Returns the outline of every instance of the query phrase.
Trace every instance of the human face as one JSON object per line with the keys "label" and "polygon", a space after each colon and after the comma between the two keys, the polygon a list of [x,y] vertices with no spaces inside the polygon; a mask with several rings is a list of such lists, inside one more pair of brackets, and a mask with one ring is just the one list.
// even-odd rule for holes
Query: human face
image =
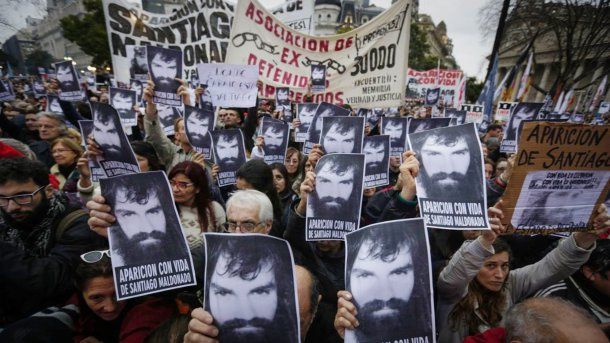
{"label": "human face", "polygon": [[30,131],[34,131],[38,130],[39,126],[37,115],[33,113],[30,113],[25,115],[25,122],[26,128]]}
{"label": "human face", "polygon": [[[237,137],[221,137],[216,145],[216,152],[220,161],[225,164],[234,165],[238,164],[239,147],[239,143]],[[221,139],[223,138],[227,138],[229,140]]]}
{"label": "human face", "polygon": [[[581,206],[589,204],[587,193],[583,190],[567,190],[565,191],[554,191],[549,194],[544,205],[546,214],[544,218],[552,218],[553,221],[564,225],[572,223],[587,222],[589,212],[583,210]],[[583,219],[583,213],[586,212],[587,217]]]}
{"label": "human face", "polygon": [[274,185],[278,193],[280,193],[284,191],[286,187],[286,181],[282,174],[281,174],[279,170],[275,169],[272,170],[273,175]]}
{"label": "human face", "polygon": [[491,164],[487,164],[487,162],[484,166],[485,170],[485,178],[490,180],[493,175],[493,166]]}
{"label": "human face", "polygon": [[325,253],[331,253],[333,254],[338,253],[341,247],[342,243],[342,241],[332,240],[323,240],[321,241],[317,241],[315,242],[317,247],[320,252]]}
{"label": "human face", "polygon": [[508,275],[509,271],[509,256],[508,252],[500,252],[502,253],[495,254],[485,260],[482,267],[477,274],[476,278],[479,283],[488,290],[496,292],[501,290]]}
{"label": "human face", "polygon": [[401,124],[397,122],[389,121],[385,127],[384,132],[385,135],[389,135],[391,140],[392,146],[402,146],[404,143],[402,135],[403,135],[403,128]]}
{"label": "human face", "polygon": [[377,169],[381,168],[381,164],[385,156],[385,150],[383,144],[377,146],[373,146],[372,144],[368,143],[364,145],[363,151],[365,155],[366,165],[367,169]]}
{"label": "human face", "polygon": [[113,96],[112,101],[112,106],[123,116],[127,115],[132,109],[134,105],[130,96],[123,96],[123,94],[119,93],[117,93]]}
{"label": "human face", "polygon": [[223,124],[225,123],[225,119],[227,115],[227,110],[225,109],[220,109],[218,112],[218,118],[219,122]]}
{"label": "human face", "polygon": [[496,176],[498,176],[502,174],[506,169],[508,164],[507,161],[499,161],[496,167]]}
{"label": "human face", "polygon": [[316,107],[312,106],[311,108],[307,107],[302,107],[302,109],[298,117],[302,125],[306,125],[307,127],[311,124],[311,120],[312,121],[316,111]]}
{"label": "human face", "polygon": [[71,149],[60,142],[54,145],[51,150],[54,159],[56,163],[60,166],[69,166],[75,163],[78,156],[76,152]]}
{"label": "human face", "polygon": [[322,68],[314,68],[312,71],[312,78],[315,80],[320,80],[324,78],[324,69]]}
{"label": "human face", "polygon": [[142,93],[142,87],[141,83],[136,82],[132,82],[130,88],[135,91],[137,96],[141,95]]}
{"label": "human face", "polygon": [[161,243],[161,237],[166,233],[166,218],[162,207],[156,194],[152,190],[148,195],[148,202],[140,204],[134,199],[127,199],[125,188],[118,190],[116,195],[115,216],[123,232],[127,237],[131,241],[141,248],[151,248],[160,247]]}
{"label": "human face", "polygon": [[316,191],[322,205],[329,210],[342,210],[352,194],[354,187],[354,169],[349,169],[341,174],[331,170],[332,166],[332,163],[326,163],[318,173],[316,177]]}
{"label": "human face", "polygon": [[134,58],[136,62],[139,67],[146,70],[147,68],[146,52],[146,48],[144,47],[135,47],[134,50]]}
{"label": "human face", "polygon": [[121,144],[117,129],[115,126],[114,121],[109,119],[107,123],[103,123],[99,119],[94,122],[94,136],[96,141],[102,149],[111,154],[116,154],[120,153],[121,149]]}
{"label": "human face", "polygon": [[313,172],[314,170],[314,168],[309,160],[305,162],[305,167],[304,165],[305,172]]}
{"label": "human face", "polygon": [[177,67],[177,61],[173,58],[167,61],[162,58],[162,53],[157,53],[151,61],[151,72],[153,76],[155,84],[158,86],[168,86],[173,84],[177,75],[178,70]]}
{"label": "human face", "polygon": [[59,66],[57,70],[57,78],[60,82],[65,84],[66,85],[71,86],[74,84],[74,80],[73,76],[69,67],[65,66]]}
{"label": "human face", "polygon": [[228,256],[224,255],[219,258],[210,281],[209,292],[209,299],[210,309],[218,323],[221,333],[226,340],[238,341],[227,337],[238,338],[250,337],[252,341],[262,341],[258,339],[252,339],[263,337],[275,317],[278,305],[277,283],[273,266],[267,262],[263,261],[255,278],[251,279],[242,279],[239,274],[234,276],[226,272],[230,262]]}
{"label": "human face", "polygon": [[150,171],[150,167],[148,159],[146,157],[136,154],[135,154],[139,167],[139,168],[141,171],[142,172],[146,172]]}
{"label": "human face", "polygon": [[430,103],[434,103],[436,102],[438,97],[438,93],[434,92],[428,92],[427,98],[427,102]]}
{"label": "human face", "polygon": [[269,128],[265,130],[264,136],[265,144],[266,147],[270,147],[274,149],[279,149],[282,145],[284,139],[284,135],[282,131],[277,131],[277,132],[273,130],[273,127],[269,127]]}
{"label": "human face", "polygon": [[30,179],[27,183],[20,183],[13,181],[8,181],[0,186],[0,197],[8,197],[35,193],[30,204],[22,205],[19,204],[13,200],[9,201],[6,207],[1,208],[2,212],[13,220],[19,223],[25,223],[30,222],[35,219],[38,215],[42,216],[45,213],[40,213],[45,203],[45,198],[47,199],[52,196],[52,191],[50,187],[42,188],[36,184]]}
{"label": "human face", "polygon": [[296,153],[292,153],[292,154],[286,157],[285,164],[284,164],[289,174],[293,174],[297,172],[299,163],[298,157]]}
{"label": "human face", "polygon": [[225,127],[234,127],[240,124],[241,120],[237,111],[233,110],[223,110],[225,111],[225,115],[224,120]]}
{"label": "human face", "polygon": [[39,132],[40,138],[46,141],[51,141],[59,137],[61,132],[60,128],[60,124],[55,120],[45,116],[38,118]]}
{"label": "human face", "polygon": [[194,203],[195,197],[199,190],[195,186],[191,180],[185,174],[179,173],[174,176],[170,181],[175,202],[180,205],[183,205],[191,207]]}
{"label": "human face", "polygon": [[110,276],[98,276],[88,280],[85,284],[85,286],[82,291],[82,295],[88,307],[99,317],[105,321],[111,321],[119,317],[126,304],[124,301],[116,301],[116,295],[113,278]]}
{"label": "human face", "polygon": [[62,110],[58,100],[54,99],[49,103],[49,111],[53,113],[63,113],[63,110]]}
{"label": "human face", "polygon": [[181,118],[176,121],[175,128],[175,137],[180,143],[185,144],[189,144],[189,143],[184,124],[184,120]]}
{"label": "human face", "polygon": [[458,139],[454,144],[450,145],[436,142],[437,137],[431,136],[427,138],[422,147],[421,156],[426,174],[430,177],[432,183],[438,185],[439,188],[447,190],[455,189],[466,174],[470,165],[470,154],[467,142],[462,138]]}
{"label": "human face", "polygon": [[284,103],[288,101],[288,95],[289,95],[288,91],[284,90],[280,90],[282,91],[278,91],[277,95],[277,99],[279,103],[280,102]]}
{"label": "human face", "polygon": [[350,153],[354,151],[355,143],[355,129],[350,130],[343,134],[338,132],[338,125],[333,125],[326,134],[324,138],[323,145],[327,153]]}
{"label": "human face", "polygon": [[520,111],[514,113],[511,119],[512,121],[512,129],[514,132],[519,128],[520,124],[523,120],[532,119],[534,115],[533,111],[529,112],[527,108],[523,107],[518,110]]}
{"label": "human face", "polygon": [[[242,223],[259,224],[260,220],[259,213],[260,209],[258,204],[249,204],[233,202],[231,206],[227,208],[227,222],[240,224]],[[266,223],[260,225],[256,225],[255,229],[250,233],[256,233],[267,234],[271,227],[271,223]],[[235,233],[245,233],[239,225],[236,229]]]}
{"label": "human face", "polygon": [[387,323],[393,328],[400,325],[394,322],[404,320],[404,315],[414,287],[414,268],[410,248],[405,244],[401,245],[393,260],[385,261],[380,258],[372,258],[370,253],[372,244],[371,239],[363,242],[352,266],[350,277],[351,290],[359,310],[358,317],[361,324],[365,325],[364,329],[380,329],[378,324]]}
{"label": "human face", "polygon": [[187,125],[189,126],[189,132],[191,136],[197,140],[203,140],[208,131],[210,126],[210,122],[209,118],[205,117],[200,117],[196,115],[190,115],[187,121]]}

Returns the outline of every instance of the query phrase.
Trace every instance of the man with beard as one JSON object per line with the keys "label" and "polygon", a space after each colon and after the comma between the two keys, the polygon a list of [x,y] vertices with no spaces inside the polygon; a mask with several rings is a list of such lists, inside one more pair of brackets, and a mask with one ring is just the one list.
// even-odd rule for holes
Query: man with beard
{"label": "man with beard", "polygon": [[287,87],[279,87],[281,88],[276,88],[276,110],[290,109],[289,88]]}
{"label": "man with beard", "polygon": [[535,119],[537,113],[540,107],[531,107],[524,103],[519,103],[516,107],[509,121],[509,123],[506,129],[505,140],[518,140],[517,130],[518,130],[520,123],[524,120],[528,120]]}
{"label": "man with beard", "polygon": [[130,89],[135,91],[136,93],[136,103],[139,104],[142,102],[143,90],[143,86],[141,81],[135,79],[131,79],[130,82]]}
{"label": "man with beard", "polygon": [[427,89],[426,94],[426,105],[429,106],[433,106],[437,104],[439,99],[440,88],[435,88],[433,89]]}
{"label": "man with beard", "polygon": [[63,116],[64,115],[63,111],[59,102],[59,98],[55,96],[47,96],[47,104],[46,111],[49,112],[61,115]]}
{"label": "man with beard", "polygon": [[150,67],[150,73],[154,83],[156,91],[166,92],[174,94],[180,85],[180,83],[176,80],[179,71],[178,66],[179,63],[176,55],[168,53],[165,51],[155,51],[152,57],[148,55]]}
{"label": "man with beard", "polygon": [[294,311],[294,288],[291,282],[291,261],[286,259],[275,249],[276,245],[264,244],[240,244],[234,239],[227,239],[213,247],[209,253],[210,259],[208,266],[214,266],[206,276],[207,291],[206,308],[214,316],[219,332],[218,341],[234,342],[292,342],[297,335],[297,324]]}
{"label": "man with beard", "polygon": [[406,118],[392,118],[384,117],[382,120],[382,134],[391,136],[390,137],[391,156],[400,156],[405,147],[406,143]]}
{"label": "man with beard", "polygon": [[311,79],[312,77],[312,84],[317,85],[323,85],[324,80],[325,76],[325,67],[323,66],[312,66]]}
{"label": "man with beard", "polygon": [[118,128],[121,125],[118,118],[109,105],[98,104],[94,113],[94,126],[93,133],[95,141],[100,147],[103,152],[104,159],[110,161],[122,161],[123,148],[125,147],[122,143],[122,138],[119,134]]}
{"label": "man with beard", "polygon": [[314,218],[327,218],[353,220],[353,216],[352,211],[357,211],[360,205],[360,200],[357,196],[355,191],[356,175],[356,169],[352,160],[349,155],[340,155],[329,158],[323,159],[316,165],[315,187],[316,191],[307,202],[307,206],[311,207]]}
{"label": "man with beard", "polygon": [[163,131],[168,135],[175,134],[174,126],[176,121],[180,116],[175,107],[159,104],[157,105],[159,122],[163,128]]}
{"label": "man with beard", "polygon": [[68,91],[77,91],[79,88],[78,82],[72,72],[73,69],[69,66],[70,61],[66,61],[69,63],[60,63],[56,64],[57,69],[56,76],[58,80],[61,84],[61,89]]}
{"label": "man with beard", "polygon": [[356,118],[342,118],[338,117],[331,119],[336,119],[326,128],[326,132],[323,132],[321,141],[322,146],[326,153],[359,153],[361,150],[361,145],[362,135],[356,132],[356,128],[361,126],[359,125],[354,125],[356,120],[349,120],[352,119],[358,119]]}
{"label": "man with beard", "polygon": [[148,70],[146,52],[146,46],[134,46],[130,48],[128,46],[128,54],[133,50],[133,54],[130,63],[130,75],[132,78],[136,78],[148,75]]}
{"label": "man with beard", "polygon": [[186,129],[188,133],[189,140],[192,145],[198,147],[210,146],[209,142],[210,138],[209,130],[210,130],[213,118],[213,113],[207,113],[203,110],[192,107],[189,107],[184,109],[186,113],[190,113],[186,121]]}
{"label": "man with beard", "polygon": [[111,88],[112,93],[111,101],[111,105],[116,109],[119,114],[120,118],[125,119],[135,119],[135,113],[133,113],[133,108],[135,104],[135,99],[136,97],[134,91]]}
{"label": "man with beard", "polygon": [[301,104],[298,104],[297,108],[298,110],[298,114],[297,118],[299,121],[299,126],[295,129],[297,134],[306,134],[308,131],[311,123],[315,115],[318,105],[314,103],[305,103]]}
{"label": "man with beard", "polygon": [[517,220],[517,229],[536,228],[542,228],[544,227],[553,228],[557,226],[565,228],[585,227],[592,212],[594,206],[590,197],[590,193],[582,189],[573,189],[571,190],[558,190],[541,192],[534,197],[530,196],[535,201],[532,203],[528,203],[522,213]]}
{"label": "man with beard", "polygon": [[140,182],[134,182],[129,178],[115,178],[109,185],[109,189],[103,193],[111,195],[108,201],[114,212],[117,225],[112,226],[109,233],[112,241],[112,253],[113,267],[131,266],[162,261],[171,260],[181,256],[180,251],[186,251],[187,248],[179,230],[180,226],[172,212],[171,206],[162,206],[160,199],[172,199],[167,189],[153,178],[149,179],[139,179]]}
{"label": "man with beard", "polygon": [[[270,156],[274,155],[277,156],[285,156],[286,144],[284,144],[286,130],[284,129],[286,125],[282,123],[266,122],[264,125],[264,131],[263,135],[264,139],[264,156]],[[285,159],[282,157],[281,162]]]}
{"label": "man with beard", "polygon": [[71,204],[65,196],[54,191],[49,182],[48,169],[43,163],[23,158],[0,158],[0,252],[0,323],[0,327],[50,306],[58,305],[62,306],[73,292],[72,283],[72,275],[81,254],[91,250],[102,241],[87,226],[87,214]]}
{"label": "man with beard", "polygon": [[418,187],[418,197],[436,199],[460,199],[464,201],[469,198],[476,198],[483,194],[482,185],[483,176],[480,163],[475,163],[475,149],[479,149],[477,141],[473,142],[463,130],[432,130],[429,135],[422,134],[416,139],[411,140],[413,151],[417,152],[421,164],[420,175],[417,179]]}
{"label": "man with beard", "polygon": [[366,164],[365,167],[365,175],[374,175],[382,173],[387,173],[388,163],[387,151],[389,150],[389,146],[386,146],[387,143],[387,136],[381,136],[386,138],[386,140],[375,139],[380,136],[373,136],[369,139],[365,138],[363,152],[365,155]]}
{"label": "man with beard", "polygon": [[245,159],[243,154],[243,150],[240,146],[240,140],[238,136],[241,131],[233,130],[229,131],[224,129],[218,136],[217,142],[215,142],[214,147],[217,158],[216,163],[221,166],[221,171],[236,171],[241,165],[241,164]]}

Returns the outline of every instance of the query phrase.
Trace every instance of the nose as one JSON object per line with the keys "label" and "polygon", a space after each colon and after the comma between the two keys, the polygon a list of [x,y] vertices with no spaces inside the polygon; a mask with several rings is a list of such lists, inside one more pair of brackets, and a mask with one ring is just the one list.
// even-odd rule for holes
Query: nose
{"label": "nose", "polygon": [[111,297],[109,297],[104,303],[102,308],[104,312],[109,313],[114,312],[116,311],[118,307],[118,303]]}
{"label": "nose", "polygon": [[254,304],[246,300],[245,305],[242,309],[241,313],[241,319],[248,320],[250,320],[256,317],[256,312]]}
{"label": "nose", "polygon": [[495,272],[494,275],[498,280],[504,280],[505,277],[507,273],[500,267],[498,267]]}
{"label": "nose", "polygon": [[386,301],[390,300],[393,296],[393,291],[391,286],[389,282],[378,282],[380,283],[376,283],[376,290],[375,288],[376,299],[383,300],[381,301]]}
{"label": "nose", "polygon": [[12,213],[17,211],[21,209],[21,205],[17,204],[14,199],[10,199],[6,208],[7,209],[7,213]]}

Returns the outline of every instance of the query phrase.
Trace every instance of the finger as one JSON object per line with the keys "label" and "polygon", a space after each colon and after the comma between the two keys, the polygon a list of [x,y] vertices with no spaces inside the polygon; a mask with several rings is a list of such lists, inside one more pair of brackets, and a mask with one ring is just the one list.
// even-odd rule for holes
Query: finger
{"label": "finger", "polygon": [[354,326],[358,326],[358,320],[357,320],[355,315],[351,313],[346,309],[344,308],[340,308],[337,313],[337,316],[345,319],[350,322],[351,325]]}
{"label": "finger", "polygon": [[[90,217],[95,218],[106,223],[114,223],[117,219],[112,215],[108,213],[98,211],[94,210],[90,210]],[[106,226],[110,226],[108,225],[103,225]]]}
{"label": "finger", "polygon": [[342,317],[338,317],[335,321],[336,326],[337,326],[353,330],[355,328],[347,319]]}
{"label": "finger", "polygon": [[210,337],[205,336],[195,332],[187,332],[184,337],[184,342],[187,343],[215,343],[219,341],[215,339]]}
{"label": "finger", "polygon": [[338,298],[338,308],[340,309],[344,309],[347,311],[348,311],[354,315],[357,315],[357,310],[355,306],[352,302],[347,300],[343,298]]}

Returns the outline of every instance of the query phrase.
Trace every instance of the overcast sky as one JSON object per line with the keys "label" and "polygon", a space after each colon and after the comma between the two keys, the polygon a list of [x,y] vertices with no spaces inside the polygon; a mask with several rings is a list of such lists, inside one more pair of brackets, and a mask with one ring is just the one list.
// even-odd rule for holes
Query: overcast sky
{"label": "overcast sky", "polygon": [[[479,10],[487,0],[465,0],[457,2],[449,0],[420,0],[420,13],[430,14],[436,25],[441,21],[445,21],[449,37],[453,40],[454,49],[453,54],[462,70],[469,76],[476,76],[480,79],[484,77],[487,66],[485,56],[491,53],[492,40],[483,41],[483,36],[479,28],[478,14]],[[44,0],[31,0],[27,1],[11,0],[0,0],[0,19],[7,18],[13,26],[24,27],[26,15],[40,16],[40,6],[32,5],[32,3],[44,3]],[[13,35],[13,30],[7,28],[0,25],[0,42]],[[370,0],[371,4],[386,8],[390,6],[391,0]],[[271,7],[284,2],[284,0],[258,0],[265,5]],[[493,32],[490,37],[494,36]]]}

